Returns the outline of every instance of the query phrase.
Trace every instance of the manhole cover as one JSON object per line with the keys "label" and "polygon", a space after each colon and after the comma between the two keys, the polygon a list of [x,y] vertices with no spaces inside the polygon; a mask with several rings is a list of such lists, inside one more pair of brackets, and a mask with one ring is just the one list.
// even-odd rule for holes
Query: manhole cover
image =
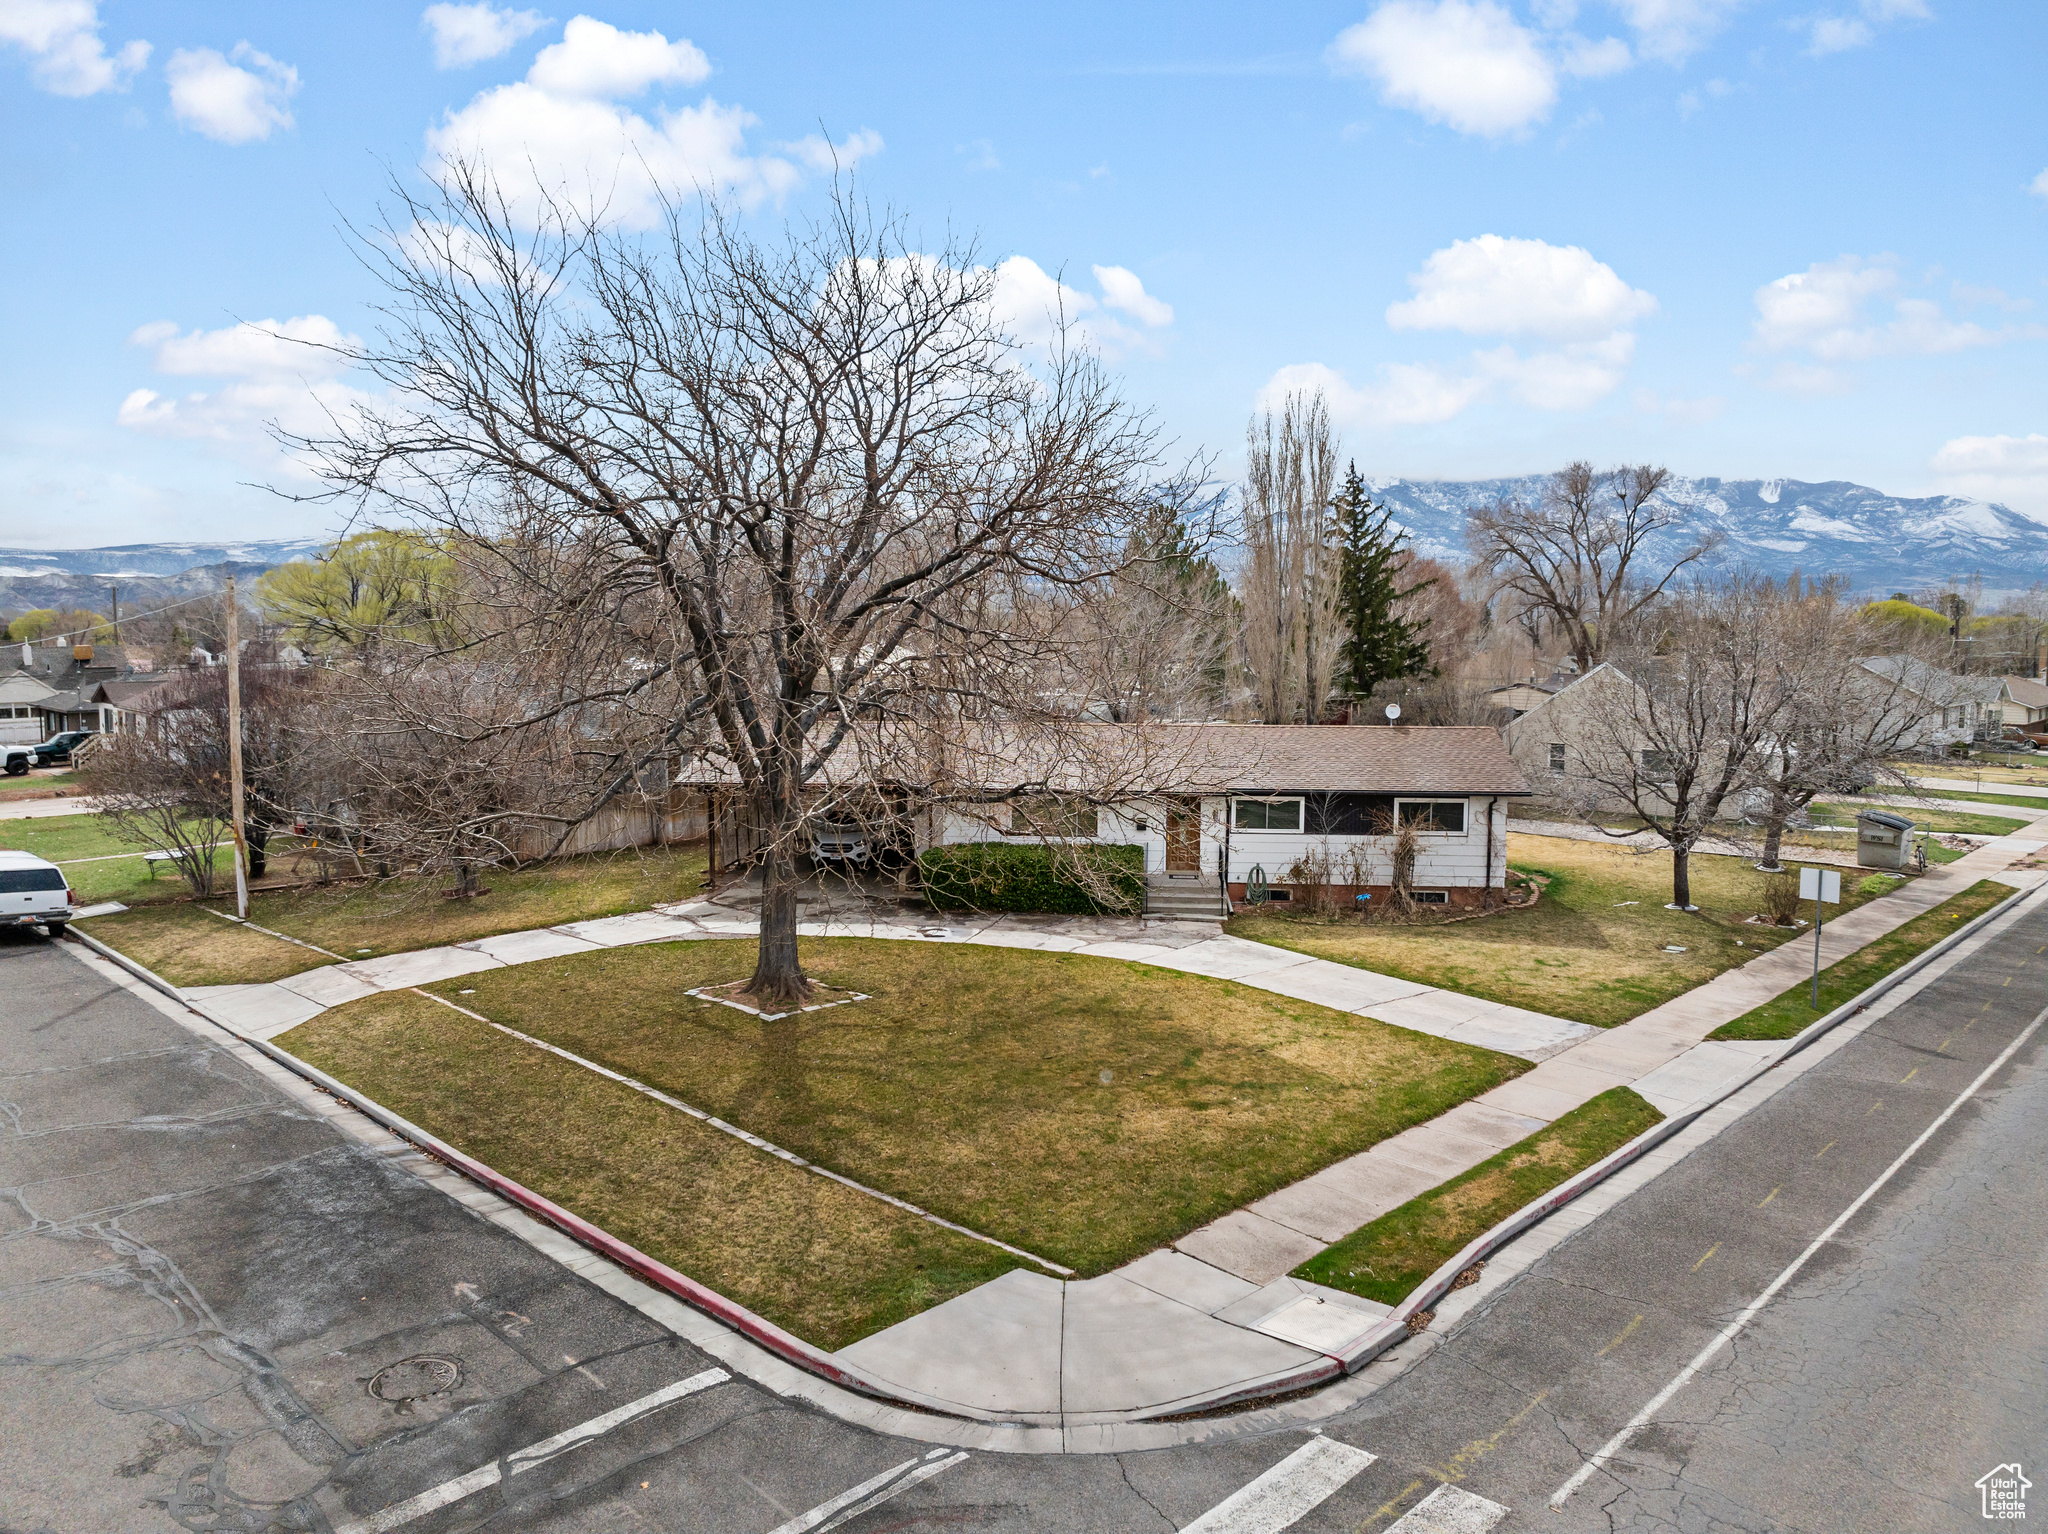
{"label": "manhole cover", "polygon": [[409,1401],[444,1393],[456,1387],[462,1378],[460,1365],[453,1359],[431,1355],[420,1355],[391,1364],[374,1375],[368,1383],[369,1394],[388,1401]]}

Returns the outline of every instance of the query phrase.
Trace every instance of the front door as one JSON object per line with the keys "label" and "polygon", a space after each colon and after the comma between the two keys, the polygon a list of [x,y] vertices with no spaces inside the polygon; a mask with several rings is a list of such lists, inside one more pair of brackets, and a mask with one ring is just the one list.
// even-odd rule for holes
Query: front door
{"label": "front door", "polygon": [[1165,821],[1165,870],[1170,874],[1200,874],[1200,818],[1198,805],[1181,803],[1168,809]]}

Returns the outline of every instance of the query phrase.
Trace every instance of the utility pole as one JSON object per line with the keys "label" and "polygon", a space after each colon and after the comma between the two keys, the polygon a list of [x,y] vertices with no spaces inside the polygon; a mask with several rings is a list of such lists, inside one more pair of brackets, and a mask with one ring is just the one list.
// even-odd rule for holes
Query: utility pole
{"label": "utility pole", "polygon": [[231,571],[226,577],[226,636],[228,679],[228,718],[231,807],[234,848],[237,917],[245,922],[248,917],[248,900],[238,632],[238,604],[235,579]]}
{"label": "utility pole", "polygon": [[118,585],[110,585],[110,601],[112,638],[115,645],[120,645],[120,620],[118,598]]}

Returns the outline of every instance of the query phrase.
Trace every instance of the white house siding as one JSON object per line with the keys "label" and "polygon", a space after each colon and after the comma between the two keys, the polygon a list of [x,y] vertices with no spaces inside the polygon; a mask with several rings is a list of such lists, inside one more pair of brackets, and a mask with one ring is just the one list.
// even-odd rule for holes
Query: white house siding
{"label": "white house siding", "polygon": [[27,673],[17,672],[0,679],[0,744],[33,744],[45,739],[41,710],[33,705],[53,695],[55,691]]}
{"label": "white house siding", "polygon": [[[1058,838],[1110,845],[1132,845],[1144,848],[1147,874],[1164,873],[1166,850],[1164,830],[1166,801],[1098,809],[1096,834],[1091,838]],[[992,805],[979,812],[951,807],[936,813],[937,827],[929,842],[934,846],[997,841],[1023,845],[1039,843],[1039,836],[1005,834],[1012,813],[1007,805]],[[1222,849],[1222,800],[1204,799],[1201,808],[1201,872],[1214,877]],[[1141,831],[1136,823],[1143,819],[1146,828]]]}
{"label": "white house siding", "polygon": [[[1500,888],[1506,876],[1507,799],[1494,796],[1403,795],[1398,798],[1464,799],[1467,805],[1467,831],[1457,834],[1422,832],[1413,881],[1416,888]],[[1231,829],[1228,838],[1230,884],[1243,886],[1255,864],[1262,868],[1269,883],[1284,883],[1286,871],[1306,854],[1327,852],[1342,867],[1352,847],[1363,844],[1369,853],[1367,885],[1384,886],[1391,882],[1390,837]],[[1096,836],[1069,840],[1143,846],[1147,874],[1159,875],[1165,871],[1164,806],[1153,804],[1099,809]],[[992,806],[983,815],[952,808],[939,813],[932,843],[945,845],[982,842],[1035,843],[1037,837],[1004,834],[1010,816],[1007,806]],[[1224,855],[1227,799],[1218,795],[1201,800],[1201,873],[1213,879]],[[1490,799],[1493,819],[1492,862],[1488,865],[1486,820]]]}
{"label": "white house siding", "polygon": [[[1464,833],[1421,832],[1413,879],[1414,888],[1498,888],[1504,883],[1506,871],[1507,799],[1490,796],[1469,796]],[[1391,837],[1263,831],[1231,830],[1229,882],[1235,887],[1246,883],[1255,864],[1262,868],[1268,884],[1284,884],[1287,871],[1308,853],[1327,854],[1335,864],[1332,882],[1349,883],[1345,863],[1352,848],[1363,845],[1369,854],[1365,884],[1377,887],[1391,884]],[[1493,799],[1492,863],[1488,864],[1487,814],[1489,799]],[[1405,798],[1456,799],[1456,795],[1401,796]]]}

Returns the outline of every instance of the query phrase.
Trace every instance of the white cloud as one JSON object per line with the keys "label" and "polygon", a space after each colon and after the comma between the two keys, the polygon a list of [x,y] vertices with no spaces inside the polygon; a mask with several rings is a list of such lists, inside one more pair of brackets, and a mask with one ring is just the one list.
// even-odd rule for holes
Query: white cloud
{"label": "white cloud", "polygon": [[1858,15],[1819,15],[1799,20],[1809,31],[1809,52],[1817,57],[1870,45],[1875,40],[1877,27],[1901,19],[1928,19],[1930,14],[1924,0],[1861,0]]}
{"label": "white cloud", "polygon": [[1387,0],[1370,17],[1340,33],[1330,51],[1337,68],[1376,80],[1385,101],[1465,133],[1494,138],[1522,131],[1547,117],[1557,97],[1556,69],[1538,46],[1538,38],[1492,0]]}
{"label": "white cloud", "polygon": [[172,109],[179,122],[219,142],[234,144],[267,139],[274,130],[292,128],[294,120],[286,104],[299,88],[298,70],[258,51],[244,40],[226,57],[211,49],[177,50],[165,65]]}
{"label": "white cloud", "polygon": [[1566,38],[1560,57],[1560,66],[1566,73],[1583,78],[1599,78],[1625,71],[1634,63],[1633,55],[1627,43],[1618,38],[1608,37],[1596,43],[1582,38]]}
{"label": "white cloud", "polygon": [[1429,424],[1449,419],[1474,403],[1500,393],[1538,410],[1574,410],[1588,407],[1621,385],[1637,341],[1630,325],[1657,310],[1654,296],[1631,287],[1584,249],[1486,234],[1434,252],[1408,280],[1416,296],[1389,305],[1385,318],[1396,331],[1454,331],[1472,335],[1531,338],[1544,345],[1526,354],[1509,344],[1473,353],[1464,371],[1433,364],[1383,365],[1374,384],[1357,386],[1321,363],[1282,368],[1264,391],[1271,398],[1308,382],[1324,388],[1334,411],[1362,425]]}
{"label": "white cloud", "polygon": [[686,38],[671,44],[661,32],[625,32],[588,16],[576,16],[566,24],[563,40],[542,49],[527,75],[528,82],[547,95],[615,100],[638,96],[655,84],[698,85],[712,72],[708,57]]}
{"label": "white cloud", "polygon": [[358,343],[324,315],[307,315],[279,321],[246,322],[217,330],[182,333],[173,321],[152,322],[131,333],[129,343],[151,350],[156,372],[226,380],[216,389],[173,397],[145,387],[134,390],[120,404],[116,420],[125,428],[157,436],[214,441],[260,459],[275,459],[267,428],[274,422],[289,431],[315,435],[332,429],[333,418],[355,410],[370,397],[345,379],[352,365],[346,353]]}
{"label": "white cloud", "polygon": [[1355,386],[1339,371],[1319,362],[1285,366],[1275,372],[1261,391],[1255,408],[1276,409],[1290,393],[1321,391],[1338,424],[1363,429],[1437,424],[1455,417],[1487,391],[1489,379],[1459,374],[1430,365],[1382,364],[1372,385]]}
{"label": "white cloud", "polygon": [[503,54],[547,22],[539,11],[502,9],[487,3],[438,3],[427,6],[420,19],[432,38],[435,66],[444,70],[468,66]]}
{"label": "white cloud", "polygon": [[759,121],[744,108],[710,99],[675,109],[659,106],[647,117],[619,103],[659,84],[694,84],[709,74],[709,61],[689,40],[671,42],[659,32],[627,33],[581,15],[567,24],[563,40],[542,50],[524,80],[484,90],[425,134],[432,169],[457,158],[489,166],[517,215],[532,218],[544,197],[559,197],[626,227],[649,227],[660,220],[665,200],[700,192],[724,192],[746,207],[787,194],[810,172],[850,168],[883,148],[880,135],[864,129],[835,144],[813,134],[770,153],[750,152],[746,133]]}
{"label": "white cloud", "polygon": [[1529,407],[1550,410],[1585,409],[1610,393],[1621,383],[1633,354],[1635,338],[1631,332],[1622,331],[1595,341],[1577,343],[1524,356],[1507,346],[1474,355],[1480,376],[1503,385]]}
{"label": "white cloud", "polygon": [[1488,234],[1435,251],[1408,280],[1416,296],[1388,306],[1385,319],[1394,330],[1455,330],[1470,334],[1535,336],[1552,340],[1584,341],[1602,338],[1657,310],[1654,296],[1632,288],[1583,248]]}
{"label": "white cloud", "polygon": [[1614,0],[1614,4],[1637,35],[1637,53],[1669,63],[1681,63],[1715,35],[1744,0]]}
{"label": "white cloud", "polygon": [[0,40],[18,47],[33,60],[33,75],[38,87],[55,95],[81,97],[121,88],[145,65],[152,48],[147,41],[131,40],[109,58],[101,38],[96,0],[0,0]]}
{"label": "white cloud", "polygon": [[1132,315],[1146,325],[1156,327],[1171,324],[1174,312],[1170,305],[1147,293],[1137,275],[1122,267],[1092,266],[1092,271],[1102,292],[1104,305]]}
{"label": "white cloud", "polygon": [[[1805,272],[1789,274],[1759,288],[1753,297],[1759,315],[1753,326],[1753,345],[1764,351],[1804,350],[1825,362],[1857,361],[1881,356],[1945,354],[2038,333],[2038,327],[1989,329],[1971,322],[1952,320],[1933,300],[1897,296],[1903,280],[1890,258],[1868,259],[1851,255],[1811,265]],[[1893,307],[1889,320],[1878,324],[1868,312],[1871,301],[1888,299]]]}
{"label": "white cloud", "polygon": [[1934,455],[1929,463],[1949,492],[1998,501],[2039,520],[2048,520],[2048,435],[2035,433],[2022,437],[2005,435],[1960,437],[1949,440]]}
{"label": "white cloud", "polygon": [[2042,172],[2030,183],[2029,189],[2032,194],[2048,199],[2048,168],[2044,168]]}
{"label": "white cloud", "polygon": [[1094,347],[1112,357],[1131,350],[1156,351],[1156,344],[1142,331],[1122,323],[1103,311],[1119,309],[1155,329],[1172,323],[1172,306],[1145,292],[1139,277],[1122,267],[1093,266],[1100,296],[1064,283],[1026,256],[1013,255],[996,264],[993,309],[997,322],[1020,343],[1035,350],[1051,344],[1064,324],[1070,341]]}

